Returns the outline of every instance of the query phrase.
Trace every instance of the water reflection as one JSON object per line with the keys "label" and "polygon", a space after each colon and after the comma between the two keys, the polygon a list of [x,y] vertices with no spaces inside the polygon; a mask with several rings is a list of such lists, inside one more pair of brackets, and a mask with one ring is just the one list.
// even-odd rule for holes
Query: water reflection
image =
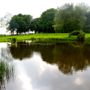
{"label": "water reflection", "polygon": [[[7,44],[3,43],[0,44],[0,90],[5,90],[6,89],[6,85],[9,80],[15,74],[13,73],[13,67],[9,61],[10,60],[9,53],[10,53],[8,50],[8,49],[5,48],[7,47]],[[9,53],[8,53],[9,52]],[[7,53],[8,53],[8,54]]]}
{"label": "water reflection", "polygon": [[29,43],[19,42],[18,41],[17,45],[10,45],[9,49],[10,47],[10,51],[12,55],[14,58],[22,60],[23,59],[31,56],[32,52],[30,48],[30,44]]}
{"label": "water reflection", "polygon": [[[17,47],[9,45],[7,48],[0,49],[0,53],[4,52],[5,51],[7,55],[0,55],[4,58],[3,56],[12,58],[12,60],[8,60],[8,62],[12,62],[14,65],[15,72],[14,75],[14,79],[12,78],[9,79],[9,81],[6,86],[6,90],[90,90],[90,79],[89,81],[90,74],[90,70],[89,63],[90,65],[89,58],[88,53],[87,55],[86,52],[89,53],[89,45],[86,45],[82,47],[73,47],[72,45],[66,44],[62,44],[58,45],[54,44],[53,45],[49,44],[50,45],[40,44],[33,44],[23,43],[22,46],[19,42],[19,44]],[[24,54],[25,51],[28,51],[28,53]],[[19,52],[20,50],[21,47],[21,52]],[[22,53],[24,56],[21,55]],[[25,47],[26,49],[26,50],[24,49]],[[74,73],[72,74],[70,74],[70,73]],[[11,55],[10,53],[11,50]],[[15,51],[16,49],[16,53]],[[81,61],[82,59],[82,63]],[[68,76],[68,72],[69,74]],[[27,47],[29,48],[26,48]],[[19,55],[20,54],[20,57]]]}
{"label": "water reflection", "polygon": [[85,73],[83,72],[78,72],[72,76],[73,75],[70,75],[68,76],[61,73],[58,68],[57,65],[53,64],[53,65],[46,63],[48,62],[43,61],[41,56],[40,53],[36,53],[34,52],[31,57],[32,58],[27,58],[21,61],[17,59],[17,60],[14,61],[15,67],[15,76],[16,76],[14,80],[12,80],[8,83],[7,88],[6,90],[68,90],[66,89],[71,90],[89,90],[90,88],[90,80],[88,80],[90,73],[90,68],[88,68],[88,69]]}
{"label": "water reflection", "polygon": [[12,76],[12,74],[13,70],[11,66],[8,66],[10,65],[6,62],[2,60],[0,60],[0,90],[4,90],[6,87],[6,85],[8,81]]}
{"label": "water reflection", "polygon": [[89,56],[90,51],[90,47],[89,47],[90,45],[85,45],[82,47],[72,47],[74,46],[68,43],[63,43],[58,45],[56,44],[37,44],[21,43],[23,44],[18,43],[17,46],[18,47],[9,46],[10,50],[10,51],[12,55],[15,59],[19,59],[23,60],[23,59],[31,57],[33,52],[39,52],[41,55],[44,61],[48,61],[46,62],[53,64],[57,64],[60,70],[61,71],[65,74],[71,74],[74,72],[72,71],[84,70],[86,69],[89,64],[90,66],[90,54]]}
{"label": "water reflection", "polygon": [[[32,57],[30,58],[32,59],[26,59],[22,61],[16,60],[15,62],[14,60],[15,68],[15,76],[16,76],[14,81],[11,80],[8,84],[7,89],[8,90],[54,90],[54,89],[59,87],[57,87],[58,85],[54,83],[57,82],[58,77],[59,79],[59,74],[58,69],[56,65],[52,65],[48,64],[45,62],[43,62],[41,57],[39,53],[33,53]],[[56,82],[51,82],[54,81]]]}

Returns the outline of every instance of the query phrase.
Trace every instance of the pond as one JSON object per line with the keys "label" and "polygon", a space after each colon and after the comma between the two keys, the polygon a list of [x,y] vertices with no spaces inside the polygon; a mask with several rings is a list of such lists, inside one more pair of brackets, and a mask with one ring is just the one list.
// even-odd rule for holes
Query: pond
{"label": "pond", "polygon": [[6,43],[0,43],[0,58],[3,60],[7,60],[5,61],[9,62],[9,65],[13,65],[14,69],[13,73],[14,71],[13,77],[11,76],[5,85],[5,88],[1,89],[4,90],[90,90],[90,79],[89,81],[90,75],[90,46],[89,44],[75,43],[62,43],[58,44],[52,43],[54,44],[47,43],[49,44],[41,43],[33,43],[19,42],[15,45],[13,45]]}

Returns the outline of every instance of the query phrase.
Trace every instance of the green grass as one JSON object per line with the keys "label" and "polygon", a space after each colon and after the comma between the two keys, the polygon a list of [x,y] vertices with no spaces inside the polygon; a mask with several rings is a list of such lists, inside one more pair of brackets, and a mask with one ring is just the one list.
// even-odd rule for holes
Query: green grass
{"label": "green grass", "polygon": [[16,38],[17,40],[17,41],[30,40],[35,40],[39,39],[37,40],[42,39],[66,39],[68,36],[68,34],[28,34],[26,35],[21,35],[7,36],[0,36],[0,42],[7,42],[11,40],[9,39]]}
{"label": "green grass", "polygon": [[[28,34],[24,35],[26,34],[22,35],[16,35],[12,36],[10,35],[4,36],[6,35],[0,35],[0,42],[9,42],[12,40],[10,39],[16,38],[17,41],[32,40],[35,41],[39,42],[37,41],[45,42],[52,41],[50,42],[59,41],[73,41],[77,38],[74,36],[70,38],[68,36],[70,35],[67,33],[51,33],[45,34],[47,33],[44,34]],[[90,34],[86,34],[85,36],[85,40],[90,41]]]}

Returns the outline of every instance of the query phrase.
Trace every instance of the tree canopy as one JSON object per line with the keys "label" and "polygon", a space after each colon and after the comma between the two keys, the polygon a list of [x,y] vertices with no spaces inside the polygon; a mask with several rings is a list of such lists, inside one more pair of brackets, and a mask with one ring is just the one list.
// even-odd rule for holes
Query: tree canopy
{"label": "tree canopy", "polygon": [[36,18],[31,21],[31,25],[30,26],[32,32],[34,30],[36,32],[41,33],[39,32],[46,33],[53,33],[54,31],[54,26],[53,28],[54,23],[54,19],[56,11],[57,10],[52,8],[50,9],[49,9],[43,12],[39,18]]}
{"label": "tree canopy", "polygon": [[29,31],[30,27],[31,19],[32,21],[32,16],[30,15],[25,15],[19,14],[14,16],[13,16],[10,21],[9,24],[8,29],[12,32],[16,31],[14,32],[19,33],[20,33]]}
{"label": "tree canopy", "polygon": [[11,19],[9,23],[8,30],[9,28],[9,31],[13,32],[15,31],[17,33],[23,33],[29,31],[29,30],[34,31],[37,33],[53,33],[58,32],[63,33],[67,33],[77,30],[75,31],[80,30],[81,32],[81,30],[85,32],[90,32],[90,11],[89,7],[84,4],[75,5],[71,4],[65,4],[65,5],[61,7],[56,9],[52,8],[48,9],[42,13],[40,17],[39,18],[35,18],[33,19],[31,15],[21,15],[23,14],[14,15]]}
{"label": "tree canopy", "polygon": [[85,17],[85,9],[81,8],[84,7],[79,5],[75,6],[72,4],[65,4],[63,7],[59,8],[58,9],[56,14],[55,17],[54,22],[55,20],[54,28],[56,32],[61,32],[65,33],[70,32],[74,30],[79,30],[83,29],[83,27],[85,23],[86,18]]}
{"label": "tree canopy", "polygon": [[47,32],[45,33],[49,32],[47,33],[53,33],[54,31],[54,26],[53,28],[54,22],[54,20],[55,14],[57,10],[52,8],[50,9],[49,9],[43,12],[41,16],[41,24],[42,32]]}
{"label": "tree canopy", "polygon": [[90,11],[86,13],[86,19],[84,27],[84,32],[85,32],[89,33],[90,31]]}
{"label": "tree canopy", "polygon": [[35,31],[36,34],[36,32],[40,33],[42,31],[41,28],[41,18],[36,18],[32,20],[30,25],[30,29],[31,31]]}

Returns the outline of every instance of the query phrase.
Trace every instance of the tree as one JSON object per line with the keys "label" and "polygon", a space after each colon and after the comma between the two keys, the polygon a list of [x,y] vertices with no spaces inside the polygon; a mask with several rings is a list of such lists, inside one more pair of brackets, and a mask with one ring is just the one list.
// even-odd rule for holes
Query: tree
{"label": "tree", "polygon": [[30,25],[32,18],[32,16],[31,15],[27,15],[17,14],[19,15],[14,15],[11,19],[9,23],[8,29],[12,32],[14,32],[14,30],[17,34],[20,33],[24,32],[24,33],[30,30]]}
{"label": "tree", "polygon": [[53,28],[55,14],[56,13],[56,9],[50,8],[52,9],[49,9],[43,12],[40,18],[36,18],[31,21],[30,27],[31,31],[34,31],[40,33],[40,32],[45,33],[53,33],[54,31],[54,26]]}
{"label": "tree", "polygon": [[84,32],[90,33],[90,11],[86,13],[86,20],[84,28]]}
{"label": "tree", "polygon": [[41,20],[40,23],[42,32],[49,33],[53,33],[54,31],[54,26],[53,28],[54,23],[54,19],[56,11],[57,10],[52,8],[50,9],[49,9],[43,12],[41,16]]}
{"label": "tree", "polygon": [[83,6],[84,5],[80,6],[82,5],[73,6],[73,4],[66,4],[62,7],[60,9],[59,7],[55,16],[54,23],[55,21],[54,28],[56,32],[60,32],[67,33],[75,30],[79,30],[83,29],[83,27],[85,23],[85,9],[82,8]]}
{"label": "tree", "polygon": [[35,31],[36,34],[36,32],[40,33],[42,31],[41,28],[41,24],[40,23],[41,19],[40,18],[36,18],[32,20],[30,26],[31,31]]}
{"label": "tree", "polygon": [[6,13],[6,15],[1,18],[0,19],[0,27],[7,27],[8,23],[10,20],[12,16],[10,13]]}

